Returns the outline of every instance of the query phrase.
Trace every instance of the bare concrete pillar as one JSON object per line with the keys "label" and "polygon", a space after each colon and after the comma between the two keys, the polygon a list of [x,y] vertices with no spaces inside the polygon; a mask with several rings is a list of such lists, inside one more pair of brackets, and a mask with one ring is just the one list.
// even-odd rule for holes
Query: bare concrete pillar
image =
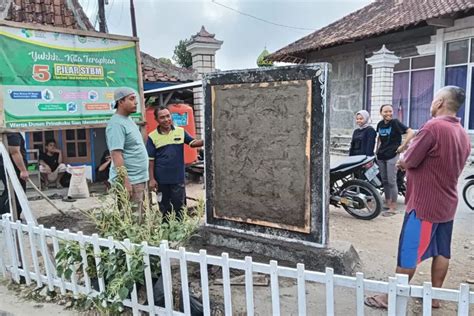
{"label": "bare concrete pillar", "polygon": [[371,103],[371,114],[373,125],[377,124],[379,116],[379,109],[382,104],[392,104],[393,86],[393,70],[395,65],[399,62],[400,58],[384,46],[378,51],[374,53],[372,57],[366,59],[367,63],[372,66],[372,80]]}
{"label": "bare concrete pillar", "polygon": [[[197,34],[192,36],[190,43],[186,47],[192,56],[192,67],[200,74],[200,78],[204,74],[212,72],[215,70],[215,54],[220,48],[224,41],[222,41],[215,39],[215,34],[208,33],[203,25],[201,29]],[[196,124],[196,132],[198,137],[204,138],[204,117],[203,108],[204,104],[202,87],[193,89],[194,99],[194,112]]]}

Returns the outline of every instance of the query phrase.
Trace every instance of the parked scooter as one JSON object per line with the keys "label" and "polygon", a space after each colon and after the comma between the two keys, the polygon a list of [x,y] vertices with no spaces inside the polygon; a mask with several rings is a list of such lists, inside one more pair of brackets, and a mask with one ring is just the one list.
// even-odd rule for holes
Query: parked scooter
{"label": "parked scooter", "polygon": [[467,206],[472,210],[474,210],[474,175],[469,176],[464,179],[467,181],[463,189],[463,198]]}
{"label": "parked scooter", "polygon": [[331,167],[330,174],[331,195],[330,202],[334,206],[338,207],[342,206],[349,214],[359,219],[368,220],[375,218],[379,215],[382,209],[382,199],[376,187],[382,185],[377,177],[379,172],[378,167],[374,161],[375,157],[359,156],[350,156],[343,161]]}

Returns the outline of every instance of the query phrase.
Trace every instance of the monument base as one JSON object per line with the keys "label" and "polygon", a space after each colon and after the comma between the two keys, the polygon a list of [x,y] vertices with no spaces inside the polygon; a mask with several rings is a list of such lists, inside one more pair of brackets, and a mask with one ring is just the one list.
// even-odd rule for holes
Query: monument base
{"label": "monument base", "polygon": [[331,242],[330,246],[322,248],[310,245],[305,245],[300,242],[285,241],[245,234],[217,228],[202,226],[196,236],[191,238],[187,245],[187,250],[196,251],[200,249],[206,249],[208,254],[220,256],[223,252],[227,252],[231,258],[242,259],[246,256],[251,256],[254,261],[263,263],[267,263],[271,260],[277,260],[279,265],[291,267],[296,267],[297,262],[305,264],[305,269],[316,271],[324,271],[326,267],[332,267],[336,274],[349,275],[353,274],[356,268],[360,263],[360,259],[356,250],[350,243],[341,241]]}

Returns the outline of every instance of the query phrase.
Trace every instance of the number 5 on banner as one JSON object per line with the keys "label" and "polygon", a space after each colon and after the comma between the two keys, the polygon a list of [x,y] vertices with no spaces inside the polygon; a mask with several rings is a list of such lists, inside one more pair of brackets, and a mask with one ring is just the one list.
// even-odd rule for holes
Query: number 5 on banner
{"label": "number 5 on banner", "polygon": [[33,73],[32,75],[33,79],[39,82],[46,82],[50,80],[51,76],[50,72],[49,71],[49,66],[47,65],[41,65],[35,64],[33,67]]}

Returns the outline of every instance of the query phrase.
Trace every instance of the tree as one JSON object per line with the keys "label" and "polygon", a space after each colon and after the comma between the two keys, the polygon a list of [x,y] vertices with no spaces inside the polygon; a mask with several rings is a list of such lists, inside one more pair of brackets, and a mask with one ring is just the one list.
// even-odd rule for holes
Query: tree
{"label": "tree", "polygon": [[172,61],[168,58],[164,57],[162,57],[158,58],[159,61],[165,64],[172,65]]}
{"label": "tree", "polygon": [[178,44],[175,46],[173,58],[176,62],[176,63],[182,67],[186,68],[190,68],[192,65],[192,58],[191,53],[186,50],[186,47],[190,40],[180,40]]}

